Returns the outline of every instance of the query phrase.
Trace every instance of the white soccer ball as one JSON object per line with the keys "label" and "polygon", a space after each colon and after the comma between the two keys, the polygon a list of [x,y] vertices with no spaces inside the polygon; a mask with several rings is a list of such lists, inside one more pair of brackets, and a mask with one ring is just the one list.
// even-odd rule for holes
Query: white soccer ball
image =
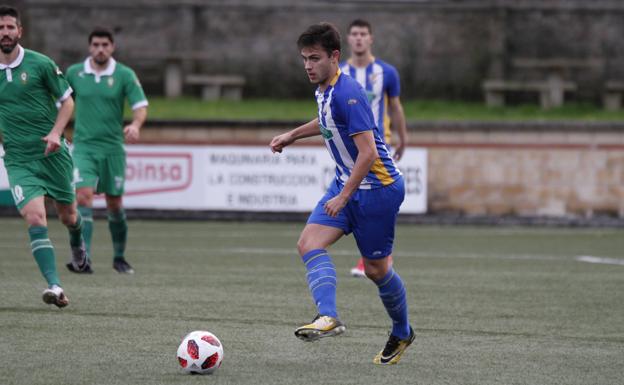
{"label": "white soccer ball", "polygon": [[193,331],[185,336],[178,348],[177,353],[177,358],[180,365],[184,371],[194,374],[209,374],[214,372],[220,367],[223,357],[223,346],[217,337],[213,334],[207,331]]}

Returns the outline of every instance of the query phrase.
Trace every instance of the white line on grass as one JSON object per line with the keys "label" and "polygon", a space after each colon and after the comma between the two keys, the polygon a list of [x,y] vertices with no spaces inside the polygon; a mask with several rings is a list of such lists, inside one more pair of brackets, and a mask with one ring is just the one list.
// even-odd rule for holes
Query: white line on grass
{"label": "white line on grass", "polygon": [[591,256],[579,256],[575,258],[575,260],[581,262],[598,264],[619,265],[623,265],[624,267],[624,259],[610,258],[599,257]]}
{"label": "white line on grass", "polygon": [[[575,261],[589,263],[600,264],[619,265],[624,266],[624,259],[589,256],[580,256],[574,257],[543,255],[517,254],[505,255],[478,253],[466,253],[458,254],[421,251],[423,252],[404,252],[396,251],[395,253],[399,258],[403,257],[412,258],[455,258],[478,259],[488,259],[540,261]],[[221,253],[257,255],[296,255],[297,252],[295,248],[273,248],[251,247],[227,247],[223,248],[183,248],[178,250],[178,252],[199,253],[211,253],[209,252]],[[359,256],[357,250],[341,250],[331,250],[330,254],[337,256]],[[0,249],[24,249],[24,246],[4,245],[0,245]],[[134,250],[145,252],[158,252],[163,249],[140,248]]]}

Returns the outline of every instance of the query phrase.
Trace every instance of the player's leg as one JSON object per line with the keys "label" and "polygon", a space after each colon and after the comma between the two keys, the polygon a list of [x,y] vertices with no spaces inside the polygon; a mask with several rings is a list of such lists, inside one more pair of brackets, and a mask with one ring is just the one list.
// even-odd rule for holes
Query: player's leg
{"label": "player's leg", "polygon": [[372,280],[378,287],[379,295],[386,310],[392,321],[392,327],[389,338],[383,350],[375,356],[374,361],[377,364],[397,364],[403,353],[413,341],[415,337],[414,332],[409,323],[406,289],[400,276],[388,262],[389,256],[381,259],[371,259],[365,258],[365,270],[368,278]]}
{"label": "player's leg", "polygon": [[[351,276],[358,278],[368,277],[367,276],[365,272],[365,261],[364,257],[360,257],[357,263],[350,271]],[[393,260],[392,256],[389,256],[387,260],[388,265],[392,267],[393,261]]]}
{"label": "player's leg", "polygon": [[88,256],[85,242],[82,235],[83,223],[81,215],[77,208],[76,202],[66,203],[55,201],[55,206],[61,222],[67,227],[69,234],[69,239],[72,255],[72,260],[65,265],[69,270],[76,273],[84,273],[89,274],[93,273]]}
{"label": "player's leg", "polygon": [[403,200],[404,194],[403,180],[401,179],[391,185],[375,190],[360,192],[361,214],[354,222],[354,233],[359,249],[364,257],[365,273],[378,287],[379,296],[386,310],[392,321],[392,328],[389,339],[384,349],[375,356],[374,362],[378,364],[393,364],[398,362],[406,348],[410,345],[414,338],[414,334],[409,322],[406,289],[401,278],[387,261],[392,253],[395,223],[399,208]]}
{"label": "player's leg", "polygon": [[134,271],[130,264],[125,260],[125,251],[127,240],[128,227],[125,212],[122,205],[122,196],[116,196],[106,195],[106,199],[109,228],[113,244],[114,257],[113,262],[113,268],[120,273],[133,274]]}
{"label": "player's leg", "polygon": [[126,260],[125,256],[128,228],[126,217],[122,202],[122,198],[124,191],[126,163],[126,159],[125,154],[112,154],[101,160],[98,171],[100,176],[97,191],[106,193],[107,214],[109,229],[113,245],[113,268],[120,273],[133,274],[134,270]]}
{"label": "player's leg", "polygon": [[92,248],[91,248],[94,225],[93,218],[93,196],[98,183],[98,161],[92,153],[87,153],[85,149],[76,146],[73,153],[73,162],[74,166],[73,175],[73,179],[76,189],[76,196],[78,203],[78,210],[81,215],[83,223],[82,228],[83,237],[89,258],[92,259]]}
{"label": "player's leg", "polygon": [[48,235],[47,221],[44,200],[45,190],[43,182],[37,176],[41,161],[37,160],[24,165],[17,166],[13,165],[6,165],[10,187],[17,208],[28,225],[31,251],[36,262],[48,286],[43,293],[44,302],[61,307],[67,306],[69,302],[60,286],[60,281],[56,267],[56,259],[54,249]]}
{"label": "player's leg", "polygon": [[47,191],[47,195],[55,201],[57,212],[62,223],[67,227],[69,234],[69,242],[71,247],[72,255],[71,261],[66,265],[70,271],[78,273],[91,273],[90,265],[85,243],[82,234],[82,219],[80,214],[76,208],[76,199],[75,190],[73,182],[74,178],[74,165],[71,157],[66,149],[62,149],[58,154],[41,160],[45,167],[41,177],[45,180],[45,186]]}
{"label": "player's leg", "polygon": [[93,218],[93,203],[94,189],[91,187],[80,187],[76,189],[76,194],[78,206],[77,208],[82,220],[82,233],[83,237],[89,257],[92,258],[91,247],[94,223]]}
{"label": "player's leg", "polygon": [[29,226],[28,230],[30,241],[31,250],[42,275],[46,280],[48,287],[43,292],[43,301],[49,304],[53,304],[59,307],[64,307],[68,305],[69,301],[62,288],[56,267],[56,258],[53,246],[48,236],[48,232],[44,197],[41,195],[33,198],[20,209],[20,213]]}
{"label": "player's leg", "polygon": [[317,317],[309,324],[299,327],[295,332],[296,336],[305,341],[313,341],[323,337],[338,335],[345,331],[345,327],[339,320],[336,305],[336,270],[327,248],[345,234],[350,232],[346,215],[342,211],[335,219],[325,214],[324,203],[340,192],[338,188],[334,183],[312,212],[304,229],[301,234],[297,245],[298,250],[306,269],[308,286],[317,308]]}
{"label": "player's leg", "polygon": [[[351,276],[358,278],[362,278],[366,277],[365,268],[365,258],[361,255],[356,264],[350,271]],[[388,153],[394,153],[391,146],[387,143],[386,145],[388,149]],[[390,256],[388,260],[388,264],[392,265],[393,261],[392,256]]]}
{"label": "player's leg", "polygon": [[339,319],[336,307],[336,287],[337,283],[335,267],[327,248],[344,235],[344,231],[339,228],[312,223],[308,223],[302,232],[298,244],[298,250],[306,269],[307,283],[317,309],[317,315],[310,324],[304,325],[296,329],[295,335],[305,341],[314,341],[324,337],[333,336],[343,333],[346,328]]}

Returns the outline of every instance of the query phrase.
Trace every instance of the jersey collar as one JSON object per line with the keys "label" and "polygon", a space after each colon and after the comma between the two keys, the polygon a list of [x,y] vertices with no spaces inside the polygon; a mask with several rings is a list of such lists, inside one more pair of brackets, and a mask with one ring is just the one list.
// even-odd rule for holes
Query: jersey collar
{"label": "jersey collar", "polygon": [[338,80],[339,76],[341,75],[341,71],[339,67],[335,75],[330,82],[330,86],[334,86]]}
{"label": "jersey collar", "polygon": [[0,64],[0,70],[4,70],[8,68],[12,68],[11,69],[15,68],[21,64],[23,60],[24,56],[24,52],[25,50],[18,44],[16,48],[18,49],[18,55],[15,60],[11,63],[7,64]]}
{"label": "jersey collar", "polygon": [[110,58],[108,65],[105,70],[100,72],[96,72],[92,66],[90,61],[91,57],[87,57],[87,58],[84,62],[84,73],[88,74],[92,74],[96,77],[96,82],[98,82],[102,76],[112,76],[115,70],[116,66],[116,60],[112,57]]}

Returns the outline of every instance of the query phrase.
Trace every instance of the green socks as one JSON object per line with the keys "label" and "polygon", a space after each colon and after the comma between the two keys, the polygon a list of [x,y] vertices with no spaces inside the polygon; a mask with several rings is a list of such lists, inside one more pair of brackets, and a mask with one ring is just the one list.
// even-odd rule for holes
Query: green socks
{"label": "green socks", "polygon": [[54,249],[48,235],[48,229],[44,226],[33,226],[28,229],[31,242],[30,243],[32,252],[35,259],[42,274],[46,280],[49,286],[56,285],[60,285],[60,280],[57,273]]}
{"label": "green socks", "polygon": [[90,207],[78,206],[78,211],[82,219],[82,235],[86,245],[87,253],[90,257],[91,253],[91,246],[93,230],[93,209]]}
{"label": "green socks", "polygon": [[111,235],[113,244],[114,258],[123,258],[125,250],[127,238],[127,232],[128,230],[125,213],[123,209],[119,210],[121,211],[115,212],[108,211],[108,218],[109,228]]}
{"label": "green socks", "polygon": [[[127,233],[128,229],[124,209],[116,212],[108,211],[108,222],[113,244],[114,258],[123,258],[125,250],[127,238]],[[78,210],[82,218],[82,236],[85,242],[88,254],[91,255],[91,248],[93,229],[93,210],[91,207],[79,206]]]}
{"label": "green socks", "polygon": [[82,226],[83,222],[82,219],[81,214],[78,210],[77,215],[77,219],[74,225],[67,226],[69,232],[70,238],[70,246],[77,247],[81,246],[82,240]]}

